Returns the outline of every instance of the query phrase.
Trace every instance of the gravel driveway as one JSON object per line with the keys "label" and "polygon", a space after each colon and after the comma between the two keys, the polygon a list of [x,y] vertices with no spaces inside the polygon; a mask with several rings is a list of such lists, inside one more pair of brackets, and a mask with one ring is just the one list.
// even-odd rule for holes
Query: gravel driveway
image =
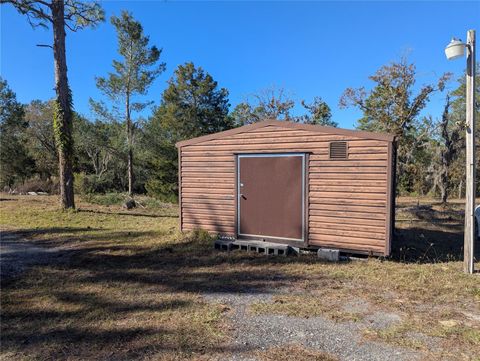
{"label": "gravel driveway", "polygon": [[[308,318],[269,314],[256,315],[248,311],[248,305],[257,302],[270,302],[274,294],[266,293],[255,294],[223,293],[211,293],[203,295],[207,301],[228,305],[231,309],[228,316],[233,334],[233,349],[246,349],[245,354],[236,354],[231,357],[231,361],[257,360],[248,350],[264,351],[272,347],[288,344],[300,344],[307,348],[315,349],[336,356],[341,360],[369,361],[378,360],[400,361],[407,360],[418,360],[423,356],[411,350],[363,339],[362,332],[367,326],[381,328],[385,328],[401,319],[397,316],[389,313],[377,312],[359,322],[337,322],[321,317],[312,317]],[[281,294],[281,290],[274,293]]]}

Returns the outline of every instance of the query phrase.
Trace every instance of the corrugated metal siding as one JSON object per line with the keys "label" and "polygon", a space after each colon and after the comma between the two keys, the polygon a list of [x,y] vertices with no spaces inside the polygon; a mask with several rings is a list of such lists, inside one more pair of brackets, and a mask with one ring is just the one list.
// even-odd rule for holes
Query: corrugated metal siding
{"label": "corrugated metal siding", "polygon": [[[272,126],[268,126],[247,132],[228,136],[223,139],[211,140],[181,147],[181,206],[183,231],[199,228],[231,235],[235,233],[235,153],[242,152],[261,153],[284,152],[309,152],[309,244],[384,254],[387,235],[387,192],[388,142],[380,140],[368,140],[351,136],[330,134]],[[348,160],[329,160],[329,143],[336,140],[348,141]]]}

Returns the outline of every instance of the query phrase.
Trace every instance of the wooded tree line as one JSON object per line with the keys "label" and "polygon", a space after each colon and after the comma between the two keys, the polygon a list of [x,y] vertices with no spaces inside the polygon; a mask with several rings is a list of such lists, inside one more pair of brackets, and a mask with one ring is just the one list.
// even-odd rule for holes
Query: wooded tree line
{"label": "wooded tree line", "polygon": [[[167,65],[161,59],[162,50],[151,44],[140,23],[127,11],[110,19],[117,32],[118,59],[113,60],[111,73],[97,75],[96,84],[102,95],[101,99],[90,99],[94,120],[73,111],[69,86],[60,84],[62,69],[56,71],[56,94],[67,92],[67,98],[60,97],[47,101],[34,100],[28,104],[20,104],[4,78],[0,82],[1,186],[8,189],[23,187],[43,187],[47,184],[63,189],[62,204],[66,208],[73,205],[73,195],[67,190],[74,176],[76,193],[109,192],[145,193],[163,200],[175,201],[177,196],[177,151],[174,144],[178,141],[272,118],[319,125],[338,126],[332,119],[330,108],[320,97],[299,102],[304,114],[292,115],[295,102],[283,89],[269,88],[251,96],[232,109],[229,102],[229,91],[218,84],[208,72],[190,61],[178,66],[162,94],[149,96],[160,100],[155,104],[145,100],[149,87],[165,70]],[[370,77],[370,87],[347,88],[339,101],[340,107],[357,107],[363,114],[356,125],[359,129],[392,133],[397,137],[397,190],[399,194],[439,195],[445,203],[450,195],[462,196],[464,188],[465,138],[464,134],[465,112],[465,91],[464,76],[455,81],[449,73],[442,76],[434,83],[418,86],[415,65],[403,58],[381,68]],[[74,30],[103,21],[103,12],[98,4],[71,0],[46,2],[3,0],[12,3],[35,24],[56,27],[51,18],[58,3],[66,4],[67,13],[62,29]],[[442,93],[445,100],[443,114],[422,115],[425,107],[434,93]]]}

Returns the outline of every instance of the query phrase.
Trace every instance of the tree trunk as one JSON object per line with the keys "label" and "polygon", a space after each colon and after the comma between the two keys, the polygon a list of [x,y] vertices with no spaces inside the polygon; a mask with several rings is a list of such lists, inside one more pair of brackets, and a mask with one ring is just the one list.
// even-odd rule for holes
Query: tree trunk
{"label": "tree trunk", "polygon": [[441,198],[441,202],[446,205],[448,198],[448,191],[449,181],[448,172],[449,164],[447,151],[446,150],[441,152],[442,163],[441,167],[440,182]]}
{"label": "tree trunk", "polygon": [[60,190],[61,200],[61,204],[64,209],[75,208],[74,197],[74,180],[72,168],[73,158],[72,120],[73,116],[71,106],[71,96],[68,84],[66,59],[65,38],[64,0],[54,0],[51,5],[52,13],[54,42],[53,47],[55,75],[55,88],[57,97],[56,106],[57,107],[54,122],[54,128],[59,160]]}
{"label": "tree trunk", "polygon": [[133,142],[132,138],[133,132],[131,119],[130,114],[130,103],[129,94],[127,94],[126,101],[126,130],[127,134],[128,154],[128,162],[127,166],[128,178],[128,193],[131,198],[133,195],[133,184],[134,180],[133,165]]}
{"label": "tree trunk", "polygon": [[441,134],[444,141],[444,148],[440,151],[441,159],[441,172],[440,176],[441,188],[441,199],[443,204],[447,204],[449,184],[450,182],[449,175],[449,170],[452,158],[455,152],[453,138],[454,140],[454,133],[450,134],[448,127],[449,123],[449,115],[450,99],[449,95],[447,95],[441,122]]}

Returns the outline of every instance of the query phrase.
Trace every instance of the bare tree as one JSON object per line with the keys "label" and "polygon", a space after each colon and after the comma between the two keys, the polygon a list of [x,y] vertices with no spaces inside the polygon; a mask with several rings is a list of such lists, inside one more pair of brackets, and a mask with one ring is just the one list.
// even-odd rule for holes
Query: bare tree
{"label": "bare tree", "polygon": [[237,105],[232,113],[235,124],[239,126],[258,122],[267,119],[289,120],[293,119],[290,113],[295,104],[295,103],[283,88],[277,88],[272,86],[252,95],[253,100],[248,99],[245,101]]}
{"label": "bare tree", "polygon": [[451,74],[446,73],[441,76],[436,83],[428,84],[416,87],[417,74],[415,65],[411,63],[404,57],[399,61],[383,66],[373,75],[368,78],[375,84],[369,92],[363,87],[357,89],[347,88],[341,97],[339,103],[340,107],[355,107],[363,111],[363,116],[358,121],[358,128],[363,130],[392,133],[397,139],[397,170],[398,178],[397,185],[401,191],[413,192],[413,185],[419,180],[415,178],[416,166],[410,162],[414,157],[417,147],[419,138],[426,139],[426,137],[420,137],[419,132],[420,125],[419,121],[420,113],[426,106],[433,93],[443,91]]}
{"label": "bare tree", "polygon": [[457,124],[450,121],[449,111],[451,104],[449,95],[447,95],[443,113],[439,125],[441,140],[439,152],[440,158],[440,168],[438,173],[439,177],[438,186],[440,190],[442,203],[447,203],[449,186],[450,186],[450,179],[449,174],[452,161],[457,151],[458,143],[461,138],[461,127]]}

